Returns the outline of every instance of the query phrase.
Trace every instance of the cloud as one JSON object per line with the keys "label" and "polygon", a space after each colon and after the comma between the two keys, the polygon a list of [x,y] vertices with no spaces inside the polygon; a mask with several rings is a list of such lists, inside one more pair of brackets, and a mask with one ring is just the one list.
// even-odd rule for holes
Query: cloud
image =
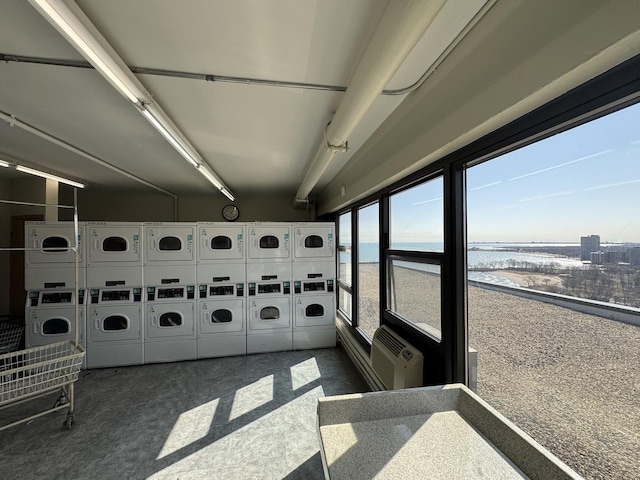
{"label": "cloud", "polygon": [[439,201],[441,201],[444,199],[441,197],[437,198],[436,198],[428,200],[415,203],[412,204],[412,206],[422,205],[423,204],[431,203]]}
{"label": "cloud", "polygon": [[603,189],[620,186],[638,183],[640,183],[640,179],[634,179],[636,180],[631,180],[627,181],[614,183],[610,184],[605,184],[597,186],[586,188],[581,191],[585,191],[583,192],[598,190]]}
{"label": "cloud", "polygon": [[553,198],[561,196],[570,195],[577,192],[577,190],[569,190],[571,191],[553,193],[544,195],[529,197],[524,198],[519,200],[521,202],[535,201],[549,198]]}
{"label": "cloud", "polygon": [[491,187],[502,183],[502,181],[498,181],[491,183],[480,186],[470,189],[468,190],[471,191],[475,191]]}
{"label": "cloud", "polygon": [[511,178],[507,181],[512,181],[536,175],[572,164],[576,163],[610,153],[615,151],[613,148],[590,155],[586,156],[557,165],[543,169],[532,172],[526,174]]}

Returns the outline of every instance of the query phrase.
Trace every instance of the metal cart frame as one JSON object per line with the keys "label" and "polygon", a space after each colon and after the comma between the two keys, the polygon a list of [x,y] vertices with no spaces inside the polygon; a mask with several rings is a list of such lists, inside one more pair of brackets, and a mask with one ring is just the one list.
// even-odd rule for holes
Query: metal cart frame
{"label": "metal cart frame", "polygon": [[[78,378],[85,351],[78,343],[79,327],[79,303],[75,302],[75,339],[68,341],[7,353],[0,355],[0,410],[60,391],[59,395],[53,407],[9,424],[0,426],[0,431],[58,410],[68,409],[67,418],[62,425],[69,430],[75,423],[75,394],[74,383]],[[74,206],[42,204],[0,200],[0,203],[4,203],[48,207],[67,208],[73,209],[75,244],[71,249],[75,254],[75,298],[78,299],[78,264],[79,258],[77,196],[77,189],[74,188]],[[16,251],[41,250],[26,248],[1,248],[2,251]]]}

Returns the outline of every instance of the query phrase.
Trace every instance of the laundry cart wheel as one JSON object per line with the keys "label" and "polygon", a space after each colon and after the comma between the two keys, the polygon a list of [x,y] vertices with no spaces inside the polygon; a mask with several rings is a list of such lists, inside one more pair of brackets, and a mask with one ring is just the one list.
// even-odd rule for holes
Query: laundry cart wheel
{"label": "laundry cart wheel", "polygon": [[75,421],[75,412],[69,412],[66,419],[63,423],[63,428],[67,429],[65,430],[70,430],[76,422]]}
{"label": "laundry cart wheel", "polygon": [[68,403],[68,399],[65,391],[63,391],[59,396],[56,401],[54,405],[54,409],[55,408],[59,407]]}

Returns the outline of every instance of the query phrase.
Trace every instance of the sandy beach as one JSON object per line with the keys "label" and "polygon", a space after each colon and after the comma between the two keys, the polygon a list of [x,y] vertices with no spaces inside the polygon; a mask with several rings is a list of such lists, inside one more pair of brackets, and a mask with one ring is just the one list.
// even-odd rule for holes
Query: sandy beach
{"label": "sandy beach", "polygon": [[[478,351],[478,393],[489,403],[587,479],[621,479],[640,478],[640,457],[637,452],[640,430],[640,328],[548,304],[470,285],[468,292],[470,346]],[[397,308],[408,317],[439,327],[440,313],[439,306],[440,284],[437,276],[406,269],[397,269],[394,280],[398,291]],[[377,326],[377,265],[361,265],[361,311],[366,313],[362,316],[361,325],[366,332],[373,332]],[[519,278],[517,273],[508,271],[514,281],[524,286],[530,274]],[[543,283],[548,275],[537,275],[534,280]]]}

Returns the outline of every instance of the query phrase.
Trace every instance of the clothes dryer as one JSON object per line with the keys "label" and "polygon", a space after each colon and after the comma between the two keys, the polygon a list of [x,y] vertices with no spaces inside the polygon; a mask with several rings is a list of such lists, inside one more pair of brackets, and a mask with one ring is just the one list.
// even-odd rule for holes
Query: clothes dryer
{"label": "clothes dryer", "polygon": [[144,225],[144,265],[195,265],[196,259],[196,254],[194,242],[196,224],[184,222],[146,222]]}
{"label": "clothes dryer", "polygon": [[86,348],[85,333],[86,326],[85,319],[84,289],[79,289],[78,294],[78,319],[76,324],[76,301],[75,290],[29,291],[27,297],[25,311],[26,330],[25,341],[26,348],[36,347],[58,342],[76,339],[76,325],[78,326],[78,343]]}
{"label": "clothes dryer", "polygon": [[88,289],[111,287],[141,288],[143,284],[143,269],[142,240],[143,230],[142,223],[132,222],[88,222],[86,226],[86,248],[87,264],[86,281]]}
{"label": "clothes dryer", "polygon": [[63,265],[71,267],[75,266],[76,256],[74,249],[78,245],[78,266],[84,269],[85,263],[83,243],[85,226],[84,222],[78,222],[77,242],[74,222],[26,221],[25,226],[25,269],[35,269],[52,268],[56,269]]}
{"label": "clothes dryer", "polygon": [[266,262],[291,262],[292,258],[290,241],[291,231],[290,223],[280,222],[254,222],[246,224],[248,241],[247,256],[247,263]]}
{"label": "clothes dryer", "polygon": [[291,263],[247,263],[247,353],[255,353],[291,350],[293,336],[291,310]]}
{"label": "clothes dryer", "polygon": [[102,288],[93,288],[89,290],[89,300],[87,316],[87,347],[86,352],[87,368],[93,368],[112,367],[130,365],[138,365],[144,363],[143,334],[143,302],[142,287],[134,287],[128,288],[120,286]]}
{"label": "clothes dryer", "polygon": [[334,223],[328,222],[292,222],[293,242],[293,261],[325,260],[331,260],[335,261],[335,227]]}
{"label": "clothes dryer", "polygon": [[198,265],[197,278],[199,286],[199,299],[197,303],[198,318],[197,323],[197,358],[206,358],[246,354],[246,338],[247,334],[246,317],[245,282],[246,278],[245,265],[243,263],[227,264]]}
{"label": "clothes dryer", "polygon": [[198,265],[216,263],[220,264],[235,263],[245,263],[245,224],[236,222],[232,224],[220,222],[197,222],[197,229],[198,242],[197,251],[197,261]]}
{"label": "clothes dryer", "polygon": [[335,318],[336,314],[335,301],[335,264],[332,260],[323,262],[317,261],[298,261],[293,264],[294,291],[293,304],[293,349],[305,349],[334,347],[336,343],[336,333]]}
{"label": "clothes dryer", "polygon": [[[37,222],[27,221],[25,225],[25,291],[36,291],[55,288],[62,289],[74,289],[76,282],[75,226],[73,222]],[[82,239],[85,225],[78,222],[78,274],[77,281],[79,289],[85,287],[86,273]]]}
{"label": "clothes dryer", "polygon": [[195,300],[195,285],[170,285],[146,287],[146,318],[144,363],[157,363],[196,359]]}

